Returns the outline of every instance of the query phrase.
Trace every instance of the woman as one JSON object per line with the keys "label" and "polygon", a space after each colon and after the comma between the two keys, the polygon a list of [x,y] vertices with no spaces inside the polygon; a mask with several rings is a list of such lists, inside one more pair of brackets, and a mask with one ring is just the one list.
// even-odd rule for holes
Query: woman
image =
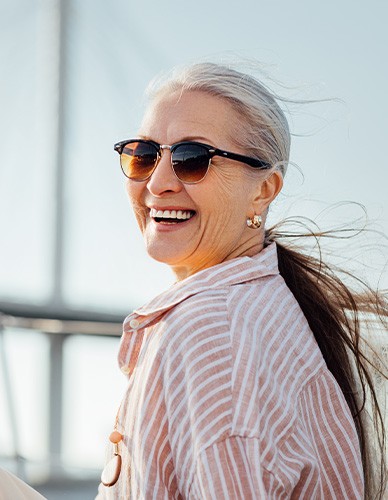
{"label": "woman", "polygon": [[372,495],[371,469],[359,387],[374,389],[366,372],[366,362],[359,350],[358,308],[386,313],[386,302],[367,293],[357,295],[350,292],[322,263],[279,244],[277,231],[264,230],[268,207],[281,190],[289,156],[290,138],[287,121],[271,93],[253,78],[216,64],[198,64],[181,71],[154,91],[137,138],[116,144],[129,194],[148,253],[155,259],[170,266],[178,281],[168,290],[126,318],[119,356],[120,367],[129,377],[129,387],[118,412],[112,441],[111,458],[103,473],[98,498],[191,498],[195,499],[362,498]]}

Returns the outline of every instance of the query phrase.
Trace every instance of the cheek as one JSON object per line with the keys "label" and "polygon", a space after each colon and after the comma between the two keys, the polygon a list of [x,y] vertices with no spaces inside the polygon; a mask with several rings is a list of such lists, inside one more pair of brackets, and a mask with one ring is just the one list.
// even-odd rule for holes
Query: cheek
{"label": "cheek", "polygon": [[125,189],[128,196],[129,200],[134,208],[135,209],[140,203],[142,195],[143,188],[142,183],[135,182],[128,179],[126,181]]}
{"label": "cheek", "polygon": [[213,214],[221,215],[227,220],[233,218],[237,219],[246,217],[251,193],[250,183],[247,183],[247,179],[241,175],[242,174],[229,166],[219,166],[208,173],[207,184],[204,191],[206,193],[207,205],[213,210]]}
{"label": "cheek", "polygon": [[144,183],[140,183],[132,181],[128,179],[126,182],[125,189],[132,207],[139,226],[142,230],[145,224],[146,212],[142,203],[141,203],[144,191]]}
{"label": "cheek", "polygon": [[210,176],[210,171],[207,177],[202,183],[187,186],[186,190],[196,206],[201,217],[201,222],[206,225],[223,215],[226,206],[230,205],[230,198],[231,192],[230,188],[222,184],[222,179],[217,175]]}

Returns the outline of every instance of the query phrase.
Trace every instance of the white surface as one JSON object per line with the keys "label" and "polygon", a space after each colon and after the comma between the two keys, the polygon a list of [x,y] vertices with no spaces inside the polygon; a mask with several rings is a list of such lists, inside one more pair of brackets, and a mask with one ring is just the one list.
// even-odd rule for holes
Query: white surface
{"label": "white surface", "polygon": [[15,476],[9,472],[5,470],[0,468],[0,500],[44,500],[44,497],[28,485]]}

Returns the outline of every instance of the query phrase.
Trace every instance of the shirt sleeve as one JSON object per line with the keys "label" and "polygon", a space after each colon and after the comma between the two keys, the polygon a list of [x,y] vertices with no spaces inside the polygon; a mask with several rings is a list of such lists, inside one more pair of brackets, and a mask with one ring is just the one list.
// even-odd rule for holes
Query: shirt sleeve
{"label": "shirt sleeve", "polygon": [[268,499],[262,478],[260,459],[259,442],[258,438],[248,438],[235,436],[213,444],[201,453],[198,458],[196,472],[190,490],[189,498],[197,500],[242,499]]}
{"label": "shirt sleeve", "polygon": [[312,499],[338,499],[349,498],[362,500],[364,496],[363,473],[357,434],[348,406],[337,383],[329,372],[324,372],[307,385],[301,393],[299,415],[292,430],[281,444],[273,443],[272,455],[275,459],[270,466],[263,466],[260,449],[260,438],[253,437],[232,436],[213,444],[200,453],[197,459],[195,475],[190,488],[190,499],[218,500],[223,499],[273,499],[286,498],[311,500]]}
{"label": "shirt sleeve", "polygon": [[[297,455],[307,457],[311,450],[318,470],[318,475],[320,494],[322,498],[345,498],[360,499],[364,498],[363,472],[357,432],[348,406],[340,388],[332,375],[329,371],[325,371],[307,386],[300,397],[300,406],[301,416],[298,435],[294,435],[294,443],[288,443],[288,460],[296,459]],[[307,477],[298,483],[294,491],[296,498],[308,498],[308,491],[317,485],[310,484]]]}

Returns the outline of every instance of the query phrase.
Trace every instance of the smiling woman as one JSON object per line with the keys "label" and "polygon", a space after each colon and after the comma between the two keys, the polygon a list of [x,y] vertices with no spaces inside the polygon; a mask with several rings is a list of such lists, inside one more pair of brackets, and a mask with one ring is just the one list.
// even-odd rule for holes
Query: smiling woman
{"label": "smiling woman", "polygon": [[[230,259],[246,255],[251,256],[257,254],[262,247],[262,243],[246,224],[246,218],[263,212],[282,187],[282,176],[279,170],[265,168],[265,174],[259,174],[256,182],[252,182],[252,176],[246,173],[251,166],[222,155],[209,158],[201,151],[197,152],[198,158],[194,159],[195,152],[187,150],[188,138],[208,144],[216,151],[220,149],[226,153],[231,150],[245,158],[244,151],[239,151],[230,137],[229,123],[236,123],[238,119],[237,112],[224,100],[201,92],[193,91],[181,95],[177,91],[156,100],[148,109],[140,130],[141,137],[149,137],[161,144],[173,144],[184,140],[185,148],[180,157],[176,159],[174,147],[169,151],[165,145],[153,164],[154,172],[149,174],[143,182],[127,181],[127,191],[134,207],[138,222],[143,234],[148,252],[154,259],[169,264],[179,279],[185,278],[199,271]],[[185,222],[177,224],[166,223],[160,214],[166,210],[185,213]],[[196,182],[180,180],[186,170],[197,172],[199,166],[204,169]],[[198,142],[192,142],[190,146],[198,149]],[[159,213],[159,219],[151,216],[154,212]]]}
{"label": "smiling woman", "polygon": [[[367,361],[360,349],[360,311],[384,319],[387,315],[387,299],[365,286],[362,292],[352,292],[324,262],[282,244],[279,229],[265,229],[268,207],[281,190],[289,158],[290,136],[286,119],[272,94],[254,78],[216,64],[198,64],[179,72],[153,93],[137,138],[116,143],[127,189],[148,252],[153,258],[170,266],[178,280],[171,288],[126,318],[119,356],[120,369],[130,378],[110,439],[112,444],[99,491],[99,498],[182,498],[205,499],[234,498],[375,498],[384,492],[384,428]],[[368,389],[375,409],[375,430],[381,458],[380,470],[372,460],[371,446],[364,419],[364,397]]]}

